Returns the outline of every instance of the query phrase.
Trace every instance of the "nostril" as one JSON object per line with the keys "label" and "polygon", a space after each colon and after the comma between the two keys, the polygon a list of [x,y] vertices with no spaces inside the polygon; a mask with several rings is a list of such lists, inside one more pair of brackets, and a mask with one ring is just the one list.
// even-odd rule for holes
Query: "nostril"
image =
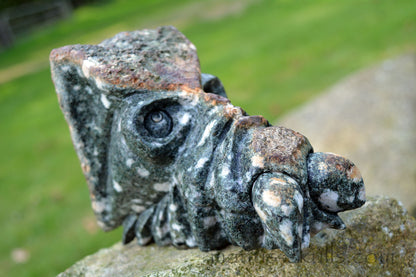
{"label": "nostril", "polygon": [[354,182],[358,182],[362,181],[362,177],[360,172],[358,168],[354,165],[347,170],[347,177],[350,179]]}

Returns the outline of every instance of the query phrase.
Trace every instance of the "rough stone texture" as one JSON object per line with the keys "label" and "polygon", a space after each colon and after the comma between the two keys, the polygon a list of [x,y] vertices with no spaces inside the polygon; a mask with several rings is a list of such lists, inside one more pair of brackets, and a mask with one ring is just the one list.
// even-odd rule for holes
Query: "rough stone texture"
{"label": "rough stone texture", "polygon": [[96,253],[83,259],[67,270],[58,277],[91,276],[277,276],[277,274],[287,276],[416,276],[416,222],[414,218],[408,215],[401,203],[393,199],[384,197],[378,197],[369,199],[362,208],[342,213],[341,217],[349,227],[345,230],[324,230],[313,238],[309,250],[305,252],[301,263],[290,263],[285,255],[280,250],[264,250],[244,251],[236,247],[229,247],[221,251],[201,252],[195,249],[185,250],[178,250],[172,247],[159,247],[152,245],[148,247],[141,247],[134,244],[124,246],[119,243],[108,249],[103,249]]}
{"label": "rough stone texture", "polygon": [[347,78],[316,99],[281,119],[278,123],[290,127],[302,133],[309,138],[316,151],[324,150],[340,154],[352,159],[360,169],[365,181],[367,194],[382,194],[394,197],[402,201],[408,210],[412,210],[412,214],[416,215],[416,87],[416,55],[408,54],[384,62],[372,68],[362,71]]}
{"label": "rough stone texture", "polygon": [[97,45],[72,45],[53,50],[50,56],[52,75],[61,108],[68,123],[76,151],[89,186],[93,209],[102,228],[107,231],[123,225],[123,243],[130,243],[135,237],[141,246],[155,241],[158,246],[173,245],[179,248],[196,247],[203,251],[221,249],[231,244],[250,250],[258,248],[280,249],[293,261],[300,261],[302,249],[309,246],[311,236],[324,228],[346,228],[336,213],[362,206],[365,201],[364,183],[358,170],[353,163],[334,154],[314,153],[306,137],[290,129],[271,126],[262,116],[248,116],[242,109],[231,104],[220,81],[213,75],[201,74],[195,47],[174,27],[166,26],[155,29],[121,33]]}

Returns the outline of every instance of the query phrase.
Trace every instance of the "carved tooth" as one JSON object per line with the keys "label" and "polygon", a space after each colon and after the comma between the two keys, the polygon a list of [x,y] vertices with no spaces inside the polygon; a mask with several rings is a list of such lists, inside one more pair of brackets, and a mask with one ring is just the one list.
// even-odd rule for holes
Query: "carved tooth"
{"label": "carved tooth", "polygon": [[123,222],[123,231],[122,240],[123,244],[126,244],[132,241],[135,237],[135,228],[138,217],[137,216],[132,214],[132,215],[127,216],[125,220]]}
{"label": "carved tooth", "polygon": [[151,242],[152,240],[151,226],[152,222],[152,218],[154,214],[155,208],[156,207],[152,206],[140,214],[135,225],[135,235],[137,239],[138,244],[143,246]]}

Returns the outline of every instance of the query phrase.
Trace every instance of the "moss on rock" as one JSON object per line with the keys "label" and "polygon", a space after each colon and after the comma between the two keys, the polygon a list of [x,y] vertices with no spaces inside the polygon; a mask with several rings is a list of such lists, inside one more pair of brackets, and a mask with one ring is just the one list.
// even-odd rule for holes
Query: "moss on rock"
{"label": "moss on rock", "polygon": [[154,245],[147,247],[140,247],[134,243],[124,246],[119,243],[110,248],[101,250],[94,254],[83,259],[64,272],[58,277],[91,276],[267,276],[275,275],[294,276],[323,276],[327,275],[364,276],[372,275],[387,276],[416,276],[416,220],[408,214],[400,202],[386,197],[370,198],[362,208],[340,214],[347,225],[347,229],[342,231],[332,230],[325,230],[317,234],[312,240],[310,248],[304,251],[302,262],[298,263],[290,263],[286,256],[279,250],[268,250],[262,249],[250,251],[245,251],[237,247],[229,247],[221,251],[202,252],[197,249],[179,250],[172,247],[159,247]]}

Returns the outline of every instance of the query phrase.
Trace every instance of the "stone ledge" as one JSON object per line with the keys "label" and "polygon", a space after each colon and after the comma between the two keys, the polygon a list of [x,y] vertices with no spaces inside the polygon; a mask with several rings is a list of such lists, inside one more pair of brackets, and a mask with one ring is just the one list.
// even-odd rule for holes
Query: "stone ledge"
{"label": "stone ledge", "polygon": [[124,246],[118,243],[111,247],[100,251],[83,259],[58,276],[62,277],[85,276],[272,276],[278,275],[291,276],[320,276],[331,275],[366,276],[370,275],[403,276],[416,276],[416,220],[408,214],[400,202],[386,197],[375,197],[369,199],[365,205],[359,209],[342,213],[341,217],[347,225],[347,229],[342,231],[332,230],[325,230],[321,232],[312,239],[311,247],[304,252],[303,262],[299,263],[290,263],[284,254],[278,250],[268,250],[262,249],[251,251],[245,251],[237,247],[229,247],[221,251],[202,252],[197,249],[179,250],[172,247],[160,247],[153,245],[146,247],[140,247],[134,243]]}

